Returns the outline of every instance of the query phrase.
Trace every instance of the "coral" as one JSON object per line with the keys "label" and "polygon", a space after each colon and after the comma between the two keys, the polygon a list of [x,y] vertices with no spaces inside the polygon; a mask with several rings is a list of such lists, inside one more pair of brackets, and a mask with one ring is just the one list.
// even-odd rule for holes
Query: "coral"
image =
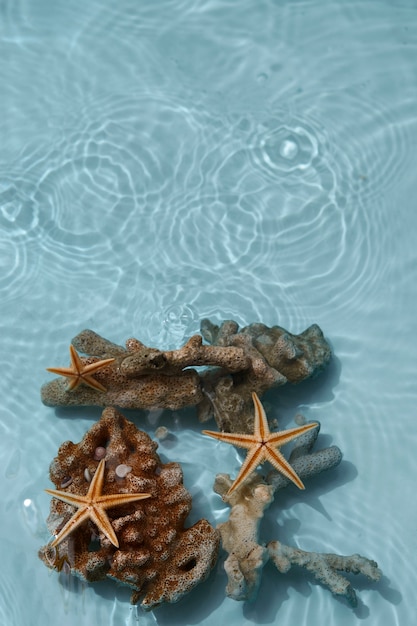
{"label": "coral", "polygon": [[205,399],[198,407],[200,421],[204,421],[214,415],[220,431],[250,433],[253,429],[252,392],[256,392],[260,397],[267,389],[290,383],[298,383],[319,373],[324,369],[331,359],[331,350],[318,325],[312,325],[299,335],[293,335],[279,326],[270,327],[259,323],[254,323],[239,330],[236,321],[225,321],[219,326],[212,324],[207,318],[201,321],[201,332],[205,340],[220,347],[240,347],[250,360],[250,367],[237,373],[222,371],[207,371],[202,374]]}
{"label": "coral", "polygon": [[[151,494],[151,498],[107,510],[119,544],[118,548],[91,522],[82,524],[68,535],[54,548],[49,543],[40,549],[39,556],[49,568],[60,570],[63,566],[69,567],[72,573],[89,582],[110,578],[132,587],[132,602],[139,602],[144,609],[149,610],[164,602],[175,602],[206,578],[216,561],[219,547],[219,533],[205,520],[200,520],[189,529],[183,527],[191,507],[191,496],[183,485],[182,471],[177,463],[162,464],[156,452],[157,444],[113,408],[106,408],[100,419],[86,434],[78,445],[68,441],[62,444],[50,467],[50,477],[57,489],[67,489],[68,493],[86,495],[91,477],[105,458],[106,472],[102,490],[104,495],[145,492]],[[55,536],[75,512],[72,506],[53,497],[47,523],[50,532]]]}
{"label": "coral", "polygon": [[[201,332],[205,340],[213,345],[222,346],[241,346],[251,358],[253,371],[257,376],[263,369],[270,381],[281,383],[289,382],[296,383],[314,375],[326,366],[331,356],[330,349],[318,325],[313,324],[299,335],[294,335],[279,326],[269,327],[260,323],[253,323],[239,331],[237,323],[229,320],[222,323],[220,327],[211,323],[207,318],[201,321]],[[256,362],[263,359],[264,363]]]}
{"label": "coral", "polygon": [[287,477],[300,489],[304,489],[304,485],[297,474],[281,453],[279,448],[307,431],[317,427],[317,423],[305,424],[296,428],[271,433],[264,409],[256,393],[252,393],[255,409],[254,430],[253,434],[236,434],[216,432],[203,430],[203,434],[207,435],[226,443],[249,450],[246,457],[235,480],[226,495],[228,496],[251,474],[255,471],[258,466],[267,461],[281,474]]}
{"label": "coral", "polygon": [[[271,541],[266,546],[259,541],[259,526],[266,509],[272,502],[276,491],[289,485],[289,479],[273,470],[265,480],[258,474],[253,474],[234,491],[228,495],[232,482],[228,475],[220,474],[216,477],[214,489],[231,508],[229,519],[218,527],[221,533],[223,548],[229,553],[224,565],[228,578],[226,592],[229,597],[238,600],[247,600],[255,597],[261,580],[262,571],[266,563],[271,560],[280,572],[285,573],[294,565],[301,566],[314,575],[317,580],[328,587],[333,594],[344,596],[351,605],[355,606],[357,602],[356,594],[349,581],[341,575],[340,571],[360,573],[375,581],[380,578],[381,573],[375,562],[359,555],[343,556],[328,554],[309,553],[283,544],[278,541]],[[340,450],[334,446],[315,452],[311,452],[319,431],[319,425],[298,438],[289,460],[297,474],[304,479],[336,466],[342,458]]]}
{"label": "coral", "polygon": [[[41,392],[42,401],[49,406],[117,406],[123,408],[164,408],[174,410],[190,405],[197,406],[198,417],[203,422],[214,416],[221,431],[250,433],[253,429],[252,391],[260,396],[270,387],[299,382],[320,372],[329,363],[331,351],[319,327],[315,324],[299,335],[292,335],[278,326],[268,327],[262,324],[252,324],[239,331],[236,322],[226,321],[220,327],[204,319],[201,324],[201,335],[193,335],[181,349],[164,351],[148,347],[136,339],[128,339],[125,348],[112,343],[90,330],[84,330],[72,340],[73,347],[89,356],[81,359],[81,363],[86,366],[114,357],[115,361],[93,375],[96,381],[107,390],[101,392],[81,384],[72,392],[63,378],[56,379],[43,385]],[[203,337],[210,345],[203,345]],[[204,370],[191,369],[203,366]]]}
{"label": "coral", "polygon": [[[135,339],[127,340],[125,349],[110,342],[90,330],[83,330],[71,343],[76,349],[90,355],[81,359],[84,365],[100,362],[103,358],[115,358],[114,362],[104,369],[95,373],[94,377],[106,390],[101,392],[81,384],[75,391],[68,390],[65,378],[58,378],[44,385],[41,390],[41,396],[43,403],[49,406],[117,406],[123,408],[164,408],[174,410],[196,404],[203,399],[199,377],[196,371],[189,369],[183,371],[179,368],[169,370],[169,375],[159,372],[161,360],[166,353],[146,347]],[[142,361],[143,367],[135,374],[135,359]]]}
{"label": "coral", "polygon": [[[42,548],[38,554],[47,566],[58,571],[64,568],[90,582],[110,578],[132,587],[132,601],[149,610],[164,602],[175,602],[207,577],[217,558],[220,540],[228,555],[224,565],[228,578],[226,594],[237,601],[255,598],[265,565],[269,560],[284,574],[294,565],[304,568],[334,593],[356,606],[356,593],[342,572],[360,573],[375,581],[382,575],[375,562],[357,554],[345,556],[307,552],[274,540],[265,545],[259,538],[260,522],[276,494],[293,480],[299,487],[304,487],[301,481],[340,464],[342,452],[335,446],[313,452],[320,426],[312,424],[279,433],[270,433],[259,397],[269,388],[300,382],[321,372],[331,360],[331,351],[319,327],[314,324],[297,336],[279,327],[255,323],[240,329],[235,321],[225,321],[219,326],[205,319],[201,324],[201,335],[192,336],[180,349],[165,351],[146,346],[136,339],[127,339],[125,348],[108,341],[91,330],[84,330],[71,341],[71,368],[49,368],[54,372],[70,378],[70,385],[62,377],[45,384],[41,391],[42,402],[50,406],[74,406],[91,405],[149,409],[161,408],[174,410],[194,405],[202,423],[214,416],[221,433],[202,431],[216,438],[250,449],[240,479],[233,482],[227,474],[217,474],[214,489],[230,507],[230,518],[215,530],[205,519],[184,530],[184,524],[191,507],[191,497],[182,484],[182,471],[177,463],[162,464],[156,452],[157,444],[112,408],[108,408],[79,444],[64,442],[50,468],[50,477],[57,487],[47,522],[56,539]],[[90,521],[63,528],[74,513],[66,493],[89,497],[75,499],[83,504],[90,496],[100,500],[110,519],[98,528]],[[291,434],[298,437],[287,463],[277,449]],[[274,469],[265,478],[255,471],[257,461],[274,460]],[[135,494],[135,501],[111,508],[112,494]],[[167,429],[161,428],[158,437],[167,437]],[[252,398],[258,408],[253,415]],[[88,355],[80,358],[76,350]],[[103,485],[100,477],[106,472]],[[140,493],[147,498],[138,500]]]}
{"label": "coral", "polygon": [[341,571],[356,574],[361,573],[371,580],[377,581],[382,576],[376,562],[356,554],[349,556],[342,556],[330,553],[326,554],[310,553],[299,549],[284,545],[277,541],[271,541],[267,547],[269,556],[281,573],[287,573],[292,565],[297,565],[312,573],[319,582],[328,587],[334,595],[344,596],[352,606],[357,606],[357,599],[355,591],[349,581],[337,572]]}

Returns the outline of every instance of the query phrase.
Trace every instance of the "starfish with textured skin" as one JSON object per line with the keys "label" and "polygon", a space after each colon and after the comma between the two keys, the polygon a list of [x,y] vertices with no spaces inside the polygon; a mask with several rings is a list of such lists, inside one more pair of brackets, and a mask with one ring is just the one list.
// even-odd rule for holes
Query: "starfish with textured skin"
{"label": "starfish with textured skin", "polygon": [[133,493],[128,494],[120,493],[108,495],[101,495],[104,479],[105,463],[105,459],[102,459],[99,464],[93,477],[86,495],[84,496],[58,490],[46,489],[47,493],[62,501],[77,507],[77,511],[74,514],[51,543],[51,547],[55,547],[72,532],[90,518],[102,533],[106,536],[113,545],[118,549],[119,545],[117,538],[110,521],[106,513],[106,509],[133,502],[151,497],[151,494],[143,493]]}
{"label": "starfish with textured skin", "polygon": [[106,388],[102,384],[95,380],[92,374],[93,374],[116,360],[113,358],[102,360],[86,365],[83,363],[74,347],[70,344],[69,351],[70,349],[71,366],[67,368],[63,367],[59,368],[47,368],[47,371],[69,378],[68,389],[69,391],[73,391],[82,383],[83,383],[97,390],[106,392]]}
{"label": "starfish with textured skin", "polygon": [[249,451],[235,480],[226,495],[230,495],[259,465],[266,461],[270,462],[275,469],[297,485],[300,489],[304,489],[304,484],[289,463],[277,448],[289,442],[300,435],[313,428],[317,427],[317,422],[279,432],[271,433],[269,429],[268,423],[264,409],[256,393],[252,392],[252,396],[255,408],[254,435],[244,434],[226,433],[204,430],[203,433],[224,442],[248,449]]}

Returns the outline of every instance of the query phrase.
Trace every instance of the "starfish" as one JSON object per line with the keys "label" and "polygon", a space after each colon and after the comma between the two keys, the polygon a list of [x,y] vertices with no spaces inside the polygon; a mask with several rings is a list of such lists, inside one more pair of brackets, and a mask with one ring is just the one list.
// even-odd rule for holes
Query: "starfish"
{"label": "starfish", "polygon": [[67,368],[47,368],[47,371],[69,378],[68,389],[69,391],[73,391],[82,383],[83,383],[99,391],[106,391],[106,388],[102,384],[95,380],[92,374],[115,361],[114,358],[102,360],[86,365],[83,363],[74,347],[70,344],[69,351],[70,349],[71,366]]}
{"label": "starfish", "polygon": [[277,448],[285,444],[309,430],[318,426],[317,422],[278,432],[270,432],[265,412],[257,394],[253,391],[252,396],[255,408],[254,435],[246,434],[225,433],[203,430],[204,434],[239,447],[245,448],[249,450],[236,479],[231,486],[226,495],[230,495],[248,476],[256,470],[257,466],[266,461],[270,462],[276,470],[293,482],[301,489],[305,488],[300,478],[288,462]]}
{"label": "starfish", "polygon": [[72,532],[87,520],[91,519],[102,533],[106,536],[113,545],[118,549],[119,545],[117,538],[110,521],[106,513],[106,509],[133,502],[151,497],[151,494],[143,493],[134,493],[126,494],[122,493],[107,495],[101,495],[104,479],[105,459],[102,459],[98,466],[90,484],[87,494],[83,496],[64,491],[48,489],[45,490],[47,493],[60,500],[74,506],[78,509],[51,543],[51,547],[55,547]]}

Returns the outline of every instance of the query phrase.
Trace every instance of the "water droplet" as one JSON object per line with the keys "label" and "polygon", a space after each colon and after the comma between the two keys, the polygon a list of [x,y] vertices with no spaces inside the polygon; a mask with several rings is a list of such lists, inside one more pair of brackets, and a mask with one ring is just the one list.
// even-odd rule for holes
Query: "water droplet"
{"label": "water droplet", "polygon": [[40,524],[40,517],[38,508],[34,501],[30,498],[26,498],[23,502],[23,516],[25,523],[33,535],[38,531]]}
{"label": "water droplet", "polygon": [[287,173],[298,170],[304,170],[312,166],[313,160],[317,157],[319,144],[316,136],[307,129],[298,125],[293,128],[285,126],[280,126],[266,133],[259,143],[260,150],[259,152],[260,162],[270,171],[283,172]]}
{"label": "water droplet", "polygon": [[288,139],[287,139],[282,142],[282,143],[280,147],[280,154],[285,158],[290,160],[294,159],[298,152],[298,148],[296,142],[292,140]]}

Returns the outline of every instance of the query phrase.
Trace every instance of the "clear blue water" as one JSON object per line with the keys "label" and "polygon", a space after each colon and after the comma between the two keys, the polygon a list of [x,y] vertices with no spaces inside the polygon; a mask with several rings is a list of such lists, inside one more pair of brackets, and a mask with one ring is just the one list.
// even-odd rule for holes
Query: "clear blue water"
{"label": "clear blue water", "polygon": [[[1,522],[0,623],[12,626],[31,624],[185,625],[314,624],[412,626],[415,618],[415,565],[417,554],[417,509],[413,477],[416,472],[416,281],[417,9],[415,1],[269,0],[159,0],[155,1],[5,0],[0,2],[0,185],[1,393],[0,430]],[[108,583],[88,586],[47,570],[37,558],[37,548],[49,539],[44,521],[49,511],[48,466],[63,440],[78,441],[101,413],[97,409],[53,410],[40,404],[39,388],[49,377],[44,368],[67,362],[69,340],[87,326],[121,345],[130,335],[157,347],[177,348],[196,330],[203,317],[282,325],[295,333],[317,322],[335,349],[334,365],[322,378],[290,389],[270,391],[265,398],[271,416],[287,427],[298,412],[322,423],[321,444],[339,444],[345,456],[338,470],[317,480],[301,494],[291,487],[279,496],[263,522],[262,535],[308,550],[346,554],[357,552],[377,560],[385,575],[378,585],[354,578],[360,602],[355,611],[299,571],[284,576],[267,567],[257,602],[246,605],[224,598],[225,577],[221,559],[210,579],[178,604],[145,614],[129,605],[129,590]],[[176,433],[172,444],[160,443],[162,459],[181,461],[194,502],[190,523],[205,516],[214,524],[226,519],[226,510],[211,488],[216,471],[236,473],[240,461],[232,449],[202,437],[193,410],[173,414],[132,412],[127,416],[152,435],[159,424]]]}

